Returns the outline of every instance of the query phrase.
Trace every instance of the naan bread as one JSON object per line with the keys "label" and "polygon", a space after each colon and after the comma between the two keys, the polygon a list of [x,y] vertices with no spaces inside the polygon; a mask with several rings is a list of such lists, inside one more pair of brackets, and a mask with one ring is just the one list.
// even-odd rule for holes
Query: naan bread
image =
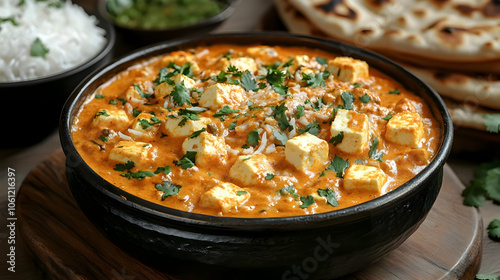
{"label": "naan bread", "polygon": [[449,111],[455,128],[459,128],[461,127],[474,129],[482,131],[487,131],[485,124],[484,116],[487,114],[498,114],[498,111],[490,110],[476,105],[470,104],[463,102],[458,102],[447,98],[443,98],[446,104]]}
{"label": "naan bread", "polygon": [[[305,28],[303,24],[309,22],[313,25],[315,30],[325,34],[331,37],[375,50],[385,54],[391,53],[414,63],[422,63],[422,58],[430,60],[437,66],[442,66],[449,69],[455,69],[465,64],[470,64],[477,70],[490,71],[484,68],[489,67],[493,72],[500,73],[500,24],[500,3],[495,0],[384,0],[275,0],[276,5],[287,27],[298,32]],[[297,20],[299,14],[303,15],[304,20]],[[290,8],[300,12],[290,12]],[[469,66],[462,69],[471,69]]]}

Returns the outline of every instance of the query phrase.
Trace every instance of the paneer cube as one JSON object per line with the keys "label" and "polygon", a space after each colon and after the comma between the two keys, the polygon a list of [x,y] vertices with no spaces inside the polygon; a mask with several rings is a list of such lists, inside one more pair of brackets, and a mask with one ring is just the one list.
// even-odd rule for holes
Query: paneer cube
{"label": "paneer cube", "polygon": [[247,51],[251,56],[256,57],[272,58],[277,56],[277,52],[274,48],[266,46],[256,46],[258,47],[253,47],[247,48]]}
{"label": "paneer cube", "polygon": [[224,138],[215,136],[210,133],[206,132],[202,132],[199,136],[191,138],[186,138],[183,143],[182,146],[185,155],[188,151],[197,151],[196,155],[195,160],[197,166],[218,168],[218,166],[214,166],[214,162],[225,166],[227,160],[227,156],[226,144]]}
{"label": "paneer cube", "polygon": [[281,62],[286,63],[292,59],[292,63],[291,64],[288,68],[288,69],[293,75],[301,66],[305,66],[309,65],[310,60],[309,56],[305,55],[297,55],[290,58],[286,58]]}
{"label": "paneer cube", "polygon": [[239,85],[234,85],[218,83],[207,88],[203,93],[199,101],[200,106],[209,108],[213,110],[219,109],[227,105],[232,109],[234,109],[240,105],[244,99],[244,89]]}
{"label": "paneer cube", "polygon": [[236,161],[231,168],[229,172],[230,178],[239,182],[245,185],[251,185],[261,183],[265,180],[267,173],[274,174],[274,169],[264,154],[255,154],[253,155],[242,155],[238,157]]}
{"label": "paneer cube", "polygon": [[171,63],[173,63],[177,65],[183,67],[186,63],[190,63],[192,66],[192,72],[196,75],[200,73],[201,72],[200,68],[196,62],[195,61],[195,56],[189,52],[183,51],[179,50],[181,51],[176,51],[172,52],[168,55],[164,56],[162,59],[162,63],[166,68]]}
{"label": "paneer cube", "polygon": [[161,122],[157,117],[153,115],[148,113],[142,112],[136,118],[133,123],[131,128],[135,130],[144,134],[144,136],[154,136],[156,133],[161,123]]}
{"label": "paneer cube", "polygon": [[343,133],[343,137],[341,142],[335,146],[340,150],[347,153],[354,154],[364,153],[368,149],[369,143],[369,123],[367,115],[350,110],[339,109],[331,126],[330,133],[331,131],[331,137],[337,137],[341,133]]}
{"label": "paneer cube", "polygon": [[120,141],[111,150],[109,155],[109,159],[125,164],[127,161],[131,161],[135,163],[135,167],[141,165],[147,162],[148,155],[149,151],[152,147],[152,145],[148,143],[143,142],[129,141]]}
{"label": "paneer cube", "polygon": [[[163,98],[169,95],[173,91],[175,86],[171,85],[166,82],[164,82],[155,87],[154,91],[155,95],[159,98]],[[182,74],[176,74],[170,79],[177,84],[182,83],[183,83],[186,88],[190,89],[195,87],[196,83],[194,80]]]}
{"label": "paneer cube", "polygon": [[94,116],[92,123],[93,126],[101,129],[110,128],[115,129],[119,131],[125,129],[129,126],[129,119],[127,113],[123,110],[100,109]]}
{"label": "paneer cube", "polygon": [[177,118],[167,118],[165,122],[165,127],[167,135],[175,137],[186,137],[190,135],[194,132],[205,128],[210,121],[210,119],[201,117],[197,120],[191,120],[189,119],[185,120],[180,116]]}
{"label": "paneer cube", "polygon": [[256,63],[254,59],[250,57],[240,57],[228,59],[224,57],[225,58],[221,58],[218,64],[218,68],[223,72],[227,72],[229,66],[233,66],[235,67],[240,71],[245,72],[247,69],[250,73],[254,74],[253,73],[257,72],[258,68]]}
{"label": "paneer cube", "polygon": [[368,78],[369,74],[369,69],[368,64],[364,61],[355,59],[348,57],[337,57],[328,61],[327,70],[335,77],[344,82],[354,83],[361,79]]}
{"label": "paneer cube", "polygon": [[386,129],[385,138],[391,142],[415,148],[420,146],[420,142],[424,135],[423,124],[422,120],[419,114],[415,112],[404,112],[393,115],[386,125]]}
{"label": "paneer cube", "polygon": [[355,164],[347,168],[344,177],[344,182],[343,186],[345,190],[350,191],[357,190],[364,191],[362,190],[373,192],[380,194],[384,185],[387,181],[387,176],[380,168],[372,166],[368,166]]}
{"label": "paneer cube", "polygon": [[140,103],[141,104],[145,103],[148,99],[149,98],[153,97],[153,92],[150,92],[151,85],[149,85],[145,83],[140,83],[130,86],[127,90],[125,96],[127,101],[131,102],[132,104],[136,104]]}
{"label": "paneer cube", "polygon": [[297,169],[304,172],[308,171],[317,172],[323,169],[326,164],[327,165],[329,152],[328,142],[313,135],[307,132],[288,140],[285,145],[285,152],[286,160],[293,165]]}
{"label": "paneer cube", "polygon": [[201,195],[199,203],[200,207],[207,207],[219,209],[223,212],[229,212],[242,204],[250,198],[250,193],[242,188],[234,184],[227,182],[222,182],[217,185],[211,188],[207,191]]}

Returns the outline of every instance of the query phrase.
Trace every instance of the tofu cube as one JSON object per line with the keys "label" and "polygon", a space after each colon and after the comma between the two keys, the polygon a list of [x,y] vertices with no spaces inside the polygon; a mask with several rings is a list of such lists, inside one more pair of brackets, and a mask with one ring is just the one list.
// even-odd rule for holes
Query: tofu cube
{"label": "tofu cube", "polygon": [[157,132],[160,125],[160,120],[153,115],[148,113],[143,112],[138,115],[134,121],[131,128],[142,133],[146,136],[148,136],[152,137]]}
{"label": "tofu cube", "polygon": [[365,61],[355,59],[348,57],[337,57],[328,61],[327,70],[335,77],[339,79],[340,81],[352,83],[356,82],[360,79],[368,78],[369,74],[369,70],[368,65]]}
{"label": "tofu cube", "polygon": [[184,124],[182,124],[183,120],[182,116],[177,118],[167,118],[165,122],[165,127],[167,135],[175,137],[186,137],[192,134],[194,132],[206,128],[206,125],[211,121],[207,118],[200,117],[199,120],[186,120]]}
{"label": "tofu cube", "polygon": [[343,138],[341,142],[335,146],[342,151],[351,154],[355,154],[364,153],[368,149],[369,143],[369,123],[367,115],[350,110],[339,109],[331,126],[330,132],[332,138],[343,132]]}
{"label": "tofu cube", "polygon": [[241,205],[250,198],[250,193],[236,185],[228,182],[222,182],[217,185],[213,187],[201,195],[199,203],[200,207],[207,207],[219,209],[223,212],[229,212],[234,209]]}
{"label": "tofu cube", "polygon": [[129,119],[127,113],[123,110],[100,109],[94,116],[92,123],[93,126],[102,129],[106,128],[116,130],[121,130],[126,129],[129,125]]}
{"label": "tofu cube", "polygon": [[174,51],[167,55],[162,58],[162,65],[164,65],[164,67],[168,67],[169,64],[172,63],[182,67],[185,64],[189,62],[192,66],[192,72],[196,75],[200,73],[201,71],[198,64],[196,63],[194,55],[188,52],[182,51]]}
{"label": "tofu cube", "polygon": [[238,108],[244,99],[244,89],[239,85],[234,85],[218,83],[207,88],[203,93],[199,101],[199,106],[206,107],[215,110],[222,108],[226,105],[233,109]]}
{"label": "tofu cube", "polygon": [[227,72],[229,66],[233,66],[235,67],[240,71],[245,72],[247,69],[250,73],[254,74],[253,73],[257,72],[258,68],[256,63],[254,59],[250,57],[240,57],[228,59],[224,57],[224,58],[220,59],[219,63],[218,64],[218,68],[223,72]]}
{"label": "tofu cube", "polygon": [[143,142],[129,141],[120,141],[111,150],[109,155],[109,159],[125,164],[127,161],[131,161],[135,163],[135,166],[139,166],[147,162],[148,155],[149,151],[152,147],[152,145],[148,143]]}
{"label": "tofu cube", "polygon": [[387,181],[387,176],[380,168],[372,166],[359,165],[355,164],[347,168],[344,177],[344,181],[343,188],[348,191],[352,191],[356,190],[365,191],[375,192],[380,194],[384,185]]}
{"label": "tofu cube", "polygon": [[305,66],[309,64],[310,60],[309,56],[305,55],[298,55],[283,60],[282,63],[286,63],[291,59],[293,59],[292,63],[288,68],[289,72],[293,74],[302,66]]}
{"label": "tofu cube", "polygon": [[274,174],[274,169],[264,154],[257,154],[253,155],[242,155],[238,157],[236,161],[231,168],[229,172],[230,178],[246,185],[252,185],[262,183],[268,173]]}
{"label": "tofu cube", "polygon": [[197,166],[208,167],[214,166],[214,168],[219,167],[214,165],[214,163],[225,165],[228,157],[226,148],[226,144],[224,138],[215,136],[207,132],[202,132],[199,136],[192,138],[186,138],[183,143],[182,146],[184,154],[189,151],[195,151],[197,152],[195,160]]}
{"label": "tofu cube", "polygon": [[328,142],[309,133],[306,133],[296,136],[286,142],[285,147],[285,156],[287,161],[293,165],[297,169],[304,172],[308,171],[315,172],[322,170],[328,161],[329,149]]}
{"label": "tofu cube", "polygon": [[408,146],[412,148],[420,147],[420,142],[424,134],[423,125],[422,119],[418,113],[414,112],[401,112],[403,113],[398,113],[392,116],[392,118],[387,122],[386,127],[385,138],[390,141],[394,143]]}
{"label": "tofu cube", "polygon": [[[169,95],[174,89],[174,85],[171,85],[166,82],[164,82],[155,87],[154,91],[155,95],[159,98],[163,98]],[[193,88],[196,86],[196,82],[192,79],[182,74],[176,74],[170,79],[177,84],[178,83],[184,83],[184,86],[189,89]]]}

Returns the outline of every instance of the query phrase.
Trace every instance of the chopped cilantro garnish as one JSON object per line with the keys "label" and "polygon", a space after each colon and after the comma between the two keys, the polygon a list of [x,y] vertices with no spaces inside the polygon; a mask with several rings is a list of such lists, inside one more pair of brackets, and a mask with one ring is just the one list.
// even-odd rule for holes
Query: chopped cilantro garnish
{"label": "chopped cilantro garnish", "polygon": [[179,192],[181,187],[182,186],[173,184],[167,181],[163,181],[163,183],[161,184],[156,184],[155,187],[158,191],[162,191],[163,192],[161,198],[162,201],[166,199],[166,198],[170,196],[177,195]]}
{"label": "chopped cilantro garnish", "polygon": [[343,108],[346,110],[353,110],[353,104],[355,97],[351,92],[343,92],[342,91],[341,96],[343,103]]}
{"label": "chopped cilantro garnish", "polygon": [[198,113],[199,115],[200,111],[194,111],[187,109],[180,109],[178,113],[182,118],[182,119],[178,124],[178,126],[183,126],[187,121],[188,120],[198,120],[199,118]]}
{"label": "chopped cilantro garnish", "polygon": [[303,129],[298,128],[299,134],[302,134],[307,132],[313,135],[317,135],[319,132],[321,128],[318,122],[319,121],[315,121],[315,122],[309,124]]}
{"label": "chopped cilantro garnish", "polygon": [[387,121],[391,119],[393,115],[392,114],[388,114],[388,115],[382,118],[382,119],[387,120]]}
{"label": "chopped cilantro garnish", "polygon": [[235,121],[228,126],[228,130],[234,130],[237,124],[237,122]]}
{"label": "chopped cilantro garnish", "polygon": [[109,104],[112,105],[117,105],[118,103],[119,102],[113,99],[109,101]]}
{"label": "chopped cilantro garnish", "polygon": [[331,143],[335,146],[341,143],[344,137],[344,133],[342,130],[340,133],[335,136],[334,136],[328,141]]}
{"label": "chopped cilantro garnish", "polygon": [[115,168],[112,170],[119,171],[123,171],[134,168],[135,167],[135,163],[134,162],[129,160],[124,164],[116,164]]}
{"label": "chopped cilantro garnish", "polygon": [[328,64],[328,60],[324,58],[320,57],[316,57],[316,61],[320,64],[322,65],[326,65]]}
{"label": "chopped cilantro garnish", "polygon": [[285,187],[280,190],[277,191],[278,194],[282,195],[286,195],[288,194],[295,198],[298,198],[299,196],[296,192],[295,187],[294,185],[290,185]]}
{"label": "chopped cilantro garnish", "polygon": [[13,18],[15,17],[9,17],[7,18],[0,18],[0,24],[6,22],[10,22],[12,25],[17,26],[20,24]]}
{"label": "chopped cilantro garnish", "polygon": [[191,105],[190,98],[190,94],[189,90],[185,87],[184,82],[185,81],[181,81],[181,83],[176,83],[174,87],[174,88],[170,94],[173,98],[174,102],[178,105],[176,106],[181,106],[186,103]]}
{"label": "chopped cilantro garnish", "polygon": [[320,86],[325,86],[325,79],[327,79],[331,74],[327,71],[323,71],[325,72],[320,72],[316,74],[311,75],[304,73],[302,73],[302,77],[303,79],[306,83],[305,87],[310,87],[314,88]]}
{"label": "chopped cilantro garnish", "polygon": [[[325,171],[330,170],[332,170],[336,172],[337,177],[342,178],[343,178],[345,171],[346,168],[349,167],[349,163],[348,160],[344,160],[336,155],[335,155],[334,159],[330,164],[325,170]],[[324,174],[323,172],[322,176]]]}
{"label": "chopped cilantro garnish", "polygon": [[353,88],[358,88],[362,86],[364,86],[360,83],[355,83],[353,86]]}
{"label": "chopped cilantro garnish", "polygon": [[139,85],[135,84],[133,86],[142,98],[148,99],[153,97],[155,95],[153,94],[147,94],[142,91]]}
{"label": "chopped cilantro garnish", "polygon": [[99,140],[101,140],[103,142],[108,142],[109,140],[109,139],[102,135],[99,136]]}
{"label": "chopped cilantro garnish", "polygon": [[273,179],[275,175],[270,173],[267,173],[265,179],[266,180],[272,180]]}
{"label": "chopped cilantro garnish", "polygon": [[300,201],[303,203],[300,206],[300,208],[306,208],[310,206],[315,203],[314,197],[311,195],[310,195],[306,197],[302,196],[300,197]]}
{"label": "chopped cilantro garnish", "polygon": [[232,110],[229,106],[225,105],[222,109],[218,110],[213,116],[214,117],[218,117],[233,113],[236,113],[240,111],[241,110]]}
{"label": "chopped cilantro garnish", "polygon": [[273,130],[273,135],[279,142],[280,140],[281,145],[283,145],[284,146],[288,140],[288,139],[287,135],[283,132],[277,130]]}
{"label": "chopped cilantro garnish", "polygon": [[161,122],[157,117],[153,117],[149,120],[145,119],[138,119],[138,121],[142,129],[146,129],[152,126],[153,125],[157,124]]}
{"label": "chopped cilantro garnish", "polygon": [[239,196],[247,194],[247,191],[238,191],[235,193]]}
{"label": "chopped cilantro garnish", "polygon": [[98,117],[99,116],[110,116],[108,112],[106,112],[108,111],[104,109],[98,112],[98,113],[94,115],[94,119]]}
{"label": "chopped cilantro garnish", "polygon": [[294,128],[289,124],[289,123],[288,119],[286,115],[287,108],[284,102],[280,104],[270,108],[273,110],[273,114],[274,118],[278,121],[278,124],[281,130],[283,131],[287,129],[290,131]]}
{"label": "chopped cilantro garnish", "polygon": [[286,74],[286,72],[282,70],[270,68],[268,68],[267,74],[265,78],[266,78],[267,81],[272,87],[275,92],[281,95],[287,95],[288,93],[288,87],[282,84],[285,82]]}
{"label": "chopped cilantro garnish", "polygon": [[366,103],[370,102],[371,98],[368,94],[365,93],[364,95],[359,97],[359,99],[361,102],[366,104]]}
{"label": "chopped cilantro garnish", "polygon": [[372,140],[372,141],[369,152],[369,158],[371,158],[379,161],[383,161],[382,158],[382,156],[385,154],[381,152],[377,153],[377,148],[379,141],[377,137],[374,137]]}
{"label": "chopped cilantro garnish", "polygon": [[156,174],[163,173],[167,175],[171,172],[171,167],[169,166],[165,166],[163,167],[159,167],[153,172]]}
{"label": "chopped cilantro garnish", "polygon": [[327,199],[327,203],[335,207],[339,205],[339,204],[337,200],[335,191],[329,188],[325,189],[318,189],[317,192],[320,196],[324,197]]}
{"label": "chopped cilantro garnish", "polygon": [[177,166],[181,166],[181,168],[186,169],[190,168],[194,166],[195,166],[195,159],[197,152],[195,151],[189,151],[178,161],[173,161],[173,163]]}
{"label": "chopped cilantro garnish", "polygon": [[396,89],[389,91],[388,94],[392,94],[399,95],[401,93],[396,87]]}
{"label": "chopped cilantro garnish", "polygon": [[97,99],[101,99],[104,98],[104,95],[100,94],[95,94],[95,98]]}
{"label": "chopped cilantro garnish", "polygon": [[305,104],[309,104],[313,109],[315,111],[319,111],[324,105],[323,100],[322,98],[318,98],[316,103],[314,103],[308,99],[305,102]]}
{"label": "chopped cilantro garnish", "polygon": [[484,125],[485,125],[488,132],[495,133],[499,133],[500,131],[500,114],[484,114],[483,117],[484,121]]}
{"label": "chopped cilantro garnish", "polygon": [[48,52],[49,54],[49,49],[45,46],[39,38],[38,39],[37,37],[31,45],[30,50],[30,56],[35,57],[41,57],[45,59],[47,54]]}
{"label": "chopped cilantro garnish", "polygon": [[257,145],[260,137],[259,132],[256,128],[256,130],[252,130],[247,136],[247,143],[250,145],[255,147]]}
{"label": "chopped cilantro garnish", "polygon": [[149,171],[137,171],[137,172],[122,174],[120,175],[129,179],[136,179],[141,180],[145,178],[146,177],[151,177],[155,175],[153,172]]}
{"label": "chopped cilantro garnish", "polygon": [[203,128],[199,130],[194,132],[190,135],[189,134],[189,138],[191,138],[191,139],[199,136],[201,133],[206,131],[206,128]]}
{"label": "chopped cilantro garnish", "polygon": [[247,70],[246,70],[243,75],[241,80],[241,84],[245,90],[250,91],[256,91],[260,88],[259,87],[255,79],[251,73]]}
{"label": "chopped cilantro garnish", "polygon": [[304,106],[302,105],[298,105],[297,108],[297,110],[295,114],[293,114],[293,118],[294,117],[298,119],[301,118],[304,114]]}

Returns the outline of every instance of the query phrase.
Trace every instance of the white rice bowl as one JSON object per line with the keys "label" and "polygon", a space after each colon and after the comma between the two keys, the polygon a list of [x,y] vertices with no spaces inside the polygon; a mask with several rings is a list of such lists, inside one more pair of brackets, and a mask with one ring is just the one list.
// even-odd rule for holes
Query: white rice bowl
{"label": "white rice bowl", "polygon": [[[97,18],[86,13],[83,8],[68,1],[51,0],[47,1],[25,0],[0,0],[0,82],[12,82],[32,80],[49,76],[67,71],[92,59],[104,48],[107,40],[105,30],[97,26]],[[38,38],[49,51],[44,57],[30,55],[31,44]],[[60,3],[60,7],[51,6],[50,3]]]}

